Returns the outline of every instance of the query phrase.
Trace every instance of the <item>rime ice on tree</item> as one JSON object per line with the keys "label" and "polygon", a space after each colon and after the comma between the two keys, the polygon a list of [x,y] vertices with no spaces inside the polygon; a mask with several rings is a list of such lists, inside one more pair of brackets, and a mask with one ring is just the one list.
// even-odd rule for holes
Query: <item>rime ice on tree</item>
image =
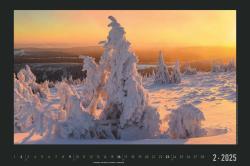
{"label": "rime ice on tree", "polygon": [[225,71],[229,71],[229,72],[237,70],[236,69],[235,62],[232,58],[232,61],[231,59],[225,67]]}
{"label": "rime ice on tree", "polygon": [[226,64],[222,64],[222,62],[218,63],[220,62],[215,62],[213,63],[211,68],[211,72],[231,72],[236,70],[235,62],[233,59],[231,60]]}
{"label": "rime ice on tree", "polygon": [[142,84],[141,78],[137,71],[136,65],[137,61],[135,54],[129,51],[130,43],[126,40],[124,28],[118,23],[114,17],[110,16],[111,23],[108,25],[112,28],[109,33],[108,39],[105,43],[104,47],[105,51],[103,57],[104,58],[109,56],[110,64],[110,71],[105,88],[108,96],[107,100],[107,104],[105,108],[105,115],[107,119],[119,119],[120,125],[123,129],[126,125],[131,125],[137,123],[141,121],[144,110],[147,105],[147,95],[144,91]]}
{"label": "rime ice on tree", "polygon": [[212,64],[211,71],[212,72],[222,72],[223,70],[223,66],[218,63],[219,62],[215,62]]}
{"label": "rime ice on tree", "polygon": [[20,70],[17,75],[17,77],[21,82],[25,83],[25,85],[30,87],[33,93],[37,94],[41,97],[44,98],[48,98],[49,94],[50,96],[50,91],[48,85],[48,81],[46,81],[42,84],[40,84],[36,83],[36,77],[32,72],[29,66],[27,65],[25,65],[25,68]]}
{"label": "rime ice on tree", "polygon": [[174,67],[173,66],[173,70],[171,76],[171,82],[174,83],[180,83],[181,81],[181,75],[179,61],[176,61],[176,63]]}
{"label": "rime ice on tree", "polygon": [[15,132],[23,132],[30,131],[31,135],[39,128],[41,128],[42,123],[39,123],[40,113],[42,110],[41,103],[39,98],[38,95],[33,93],[32,89],[34,85],[36,86],[35,82],[36,78],[32,72],[31,71],[28,65],[26,65],[25,69],[21,69],[17,75],[17,80],[14,75],[14,126]]}
{"label": "rime ice on tree", "polygon": [[124,28],[120,25],[114,17],[108,16],[111,22],[108,26],[112,28],[111,29],[106,41],[99,42],[104,46],[104,52],[101,58],[100,62],[98,66],[98,71],[95,73],[97,77],[95,80],[94,85],[96,82],[95,90],[97,94],[93,97],[94,101],[93,107],[96,107],[96,105],[102,98],[105,102],[105,106],[102,114],[101,119],[110,121],[118,123],[116,131],[132,126],[146,126],[143,117],[146,117],[147,112],[151,111],[146,111],[148,106],[147,98],[147,94],[144,89],[142,85],[142,80],[140,75],[138,74],[136,66],[137,60],[136,55],[129,50],[131,44],[126,40]]}
{"label": "rime ice on tree", "polygon": [[164,53],[160,52],[158,64],[157,69],[155,75],[155,83],[165,84],[166,83],[170,83],[171,79],[170,81],[170,75],[168,71],[168,68],[164,61],[163,54]]}
{"label": "rime ice on tree", "polygon": [[59,95],[61,100],[60,102],[60,106],[61,106],[60,110],[63,110],[60,112],[65,112],[65,116],[60,120],[63,122],[58,124],[58,133],[61,137],[66,138],[91,138],[90,133],[91,128],[93,128],[94,124],[93,118],[88,112],[84,111],[84,108],[82,108],[80,102],[80,98],[74,87],[71,86],[64,82],[57,84],[56,86],[58,90],[58,97]]}
{"label": "rime ice on tree", "polygon": [[[30,133],[26,141],[36,133],[45,134],[44,136],[60,136],[64,138],[103,138],[120,139],[138,138],[137,136],[144,138],[151,138],[159,134],[159,115],[154,107],[148,106],[148,96],[142,85],[142,79],[138,72],[136,67],[137,59],[134,53],[129,50],[130,44],[126,39],[124,30],[114,17],[110,16],[111,23],[109,25],[111,28],[107,41],[101,42],[104,48],[104,52],[99,63],[95,62],[94,58],[84,56],[84,61],[83,70],[87,70],[87,77],[83,86],[83,93],[79,96],[73,86],[69,85],[66,79],[56,85],[57,92],[56,96],[60,99],[60,105],[55,104],[38,107],[32,110],[34,123],[32,123]],[[27,95],[34,99],[33,93],[41,94],[41,91],[46,93],[49,92],[47,81],[42,85],[36,84],[29,67],[18,75],[20,82],[25,82]],[[39,103],[36,97],[31,103]],[[16,102],[18,102],[19,96],[16,92]],[[97,115],[97,111],[102,113]],[[28,74],[28,82],[26,78]]]}
{"label": "rime ice on tree", "polygon": [[205,120],[203,113],[197,108],[191,104],[184,104],[175,110],[174,109],[170,115],[169,122],[168,121],[169,127],[168,132],[171,138],[184,138],[197,137],[205,134],[205,130],[201,128],[201,121]]}
{"label": "rime ice on tree", "polygon": [[84,56],[83,59],[84,60],[83,71],[87,71],[87,75],[86,80],[84,86],[84,93],[86,93],[89,95],[85,95],[83,99],[83,105],[87,108],[88,108],[91,113],[92,114],[94,115],[97,104],[99,97],[99,91],[101,87],[100,78],[100,73],[101,75],[103,71],[97,70],[99,69],[99,65],[97,64],[96,63],[94,58],[88,56]]}
{"label": "rime ice on tree", "polygon": [[185,75],[192,75],[197,74],[197,72],[196,68],[193,68],[189,65],[191,64],[187,64],[185,67],[184,72]]}
{"label": "rime ice on tree", "polygon": [[14,75],[14,128],[15,132],[22,132],[26,130],[26,128],[27,128],[32,125],[32,113],[34,109],[34,107],[32,107],[34,96],[31,89],[24,81],[22,73],[19,73],[19,78],[21,79],[16,79]]}

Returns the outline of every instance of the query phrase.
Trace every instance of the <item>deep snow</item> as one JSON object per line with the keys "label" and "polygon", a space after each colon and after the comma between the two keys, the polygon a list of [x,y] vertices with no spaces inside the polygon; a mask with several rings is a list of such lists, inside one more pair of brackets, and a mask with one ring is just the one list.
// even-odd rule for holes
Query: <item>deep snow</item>
{"label": "deep snow", "polygon": [[[158,138],[152,139],[124,140],[98,139],[64,139],[60,138],[48,139],[42,137],[38,135],[33,136],[24,143],[29,144],[236,144],[237,136],[236,123],[237,117],[236,102],[237,104],[236,95],[236,72],[220,72],[216,73],[204,72],[199,72],[195,75],[182,75],[182,80],[180,84],[155,85],[152,77],[146,78],[143,79],[143,85],[149,95],[149,104],[159,108],[156,110],[160,113],[160,118],[163,122],[160,127],[162,134]],[[165,133],[168,128],[168,121],[171,111],[186,103],[190,103],[194,105],[203,112],[205,119],[202,123],[202,127],[206,129],[207,135],[199,137],[184,139],[172,139],[167,137]],[[58,106],[59,99],[55,97],[56,95],[56,88],[50,88],[51,94],[48,100],[41,101],[43,105],[54,104],[55,107]],[[14,133],[14,143],[16,144],[21,143],[24,138],[28,136],[28,133]],[[83,85],[74,85],[77,91],[81,91]]]}

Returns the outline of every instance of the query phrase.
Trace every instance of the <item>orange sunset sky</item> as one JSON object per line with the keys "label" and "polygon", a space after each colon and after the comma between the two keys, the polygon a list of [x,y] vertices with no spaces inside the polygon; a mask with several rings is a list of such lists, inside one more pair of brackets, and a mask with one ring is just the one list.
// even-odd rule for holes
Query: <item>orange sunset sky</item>
{"label": "orange sunset sky", "polygon": [[181,47],[204,46],[209,46],[236,47],[236,10],[131,10],[46,10],[14,10],[14,41],[15,47],[22,47],[39,46],[43,47],[50,46],[63,47],[96,46],[98,42],[106,39],[110,28],[107,26],[110,21],[106,18],[110,15],[114,16],[126,30],[126,37],[132,44],[132,48],[144,48]]}

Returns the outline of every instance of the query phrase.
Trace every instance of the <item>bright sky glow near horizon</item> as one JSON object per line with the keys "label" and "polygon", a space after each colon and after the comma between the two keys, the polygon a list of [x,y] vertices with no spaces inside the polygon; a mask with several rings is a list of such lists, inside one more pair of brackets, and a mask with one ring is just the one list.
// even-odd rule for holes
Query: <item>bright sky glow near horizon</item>
{"label": "bright sky glow near horizon", "polygon": [[96,46],[98,42],[106,39],[110,28],[106,26],[111,22],[106,18],[110,15],[114,16],[125,29],[126,33],[126,38],[132,43],[132,47],[136,48],[171,47],[202,46],[213,46],[236,47],[236,10],[14,10],[14,42],[16,47],[24,45],[28,46],[39,45],[56,45],[60,47],[89,46]]}

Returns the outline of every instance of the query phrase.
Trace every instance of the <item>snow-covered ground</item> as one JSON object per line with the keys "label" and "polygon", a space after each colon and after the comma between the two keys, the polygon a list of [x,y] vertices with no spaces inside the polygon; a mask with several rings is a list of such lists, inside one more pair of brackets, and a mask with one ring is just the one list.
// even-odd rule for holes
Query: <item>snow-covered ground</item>
{"label": "snow-covered ground", "polygon": [[137,67],[138,70],[141,70],[153,67],[154,69],[156,66],[157,65],[144,64],[138,64]]}
{"label": "snow-covered ground", "polygon": [[[161,136],[155,139],[127,140],[96,139],[86,140],[88,139],[60,139],[62,138],[48,139],[38,135],[34,135],[24,143],[31,144],[237,144],[237,130],[237,113],[236,106],[237,102],[236,97],[236,72],[222,72],[214,73],[200,72],[195,75],[183,75],[182,80],[180,84],[171,84],[159,85],[155,84],[153,78],[144,78],[143,81],[144,88],[149,92],[149,101],[151,105],[155,106],[160,114],[160,118],[162,122],[160,129],[162,133]],[[164,132],[168,129],[168,125],[167,121],[172,110],[177,108],[185,103],[191,103],[201,110],[203,112],[205,119],[202,123],[202,127],[206,129],[207,133],[206,136],[186,139],[174,139],[168,138]],[[60,100],[54,96],[56,96],[56,91],[52,87],[50,99],[41,103],[46,105],[51,103],[55,104]],[[14,133],[14,143],[17,144],[22,142],[24,138],[28,136],[28,133]],[[81,90],[81,85],[76,85],[76,90]]]}
{"label": "snow-covered ground", "polygon": [[[145,84],[146,89],[148,89],[150,97],[150,101],[152,105],[158,106],[162,107],[161,117],[167,116],[170,112],[172,110],[184,103],[192,103],[201,110],[204,114],[206,120],[202,124],[204,128],[208,131],[207,136],[203,137],[186,139],[187,140],[180,140],[176,142],[177,144],[181,143],[190,144],[236,144],[237,130],[236,122],[237,118],[236,101],[236,72],[207,73],[203,73],[199,73],[196,75],[183,76],[181,83],[177,85],[173,84],[161,86],[156,86],[150,82],[151,80],[146,81]],[[162,125],[162,129],[168,128],[167,123]],[[161,140],[160,143],[168,143],[168,140]]]}

